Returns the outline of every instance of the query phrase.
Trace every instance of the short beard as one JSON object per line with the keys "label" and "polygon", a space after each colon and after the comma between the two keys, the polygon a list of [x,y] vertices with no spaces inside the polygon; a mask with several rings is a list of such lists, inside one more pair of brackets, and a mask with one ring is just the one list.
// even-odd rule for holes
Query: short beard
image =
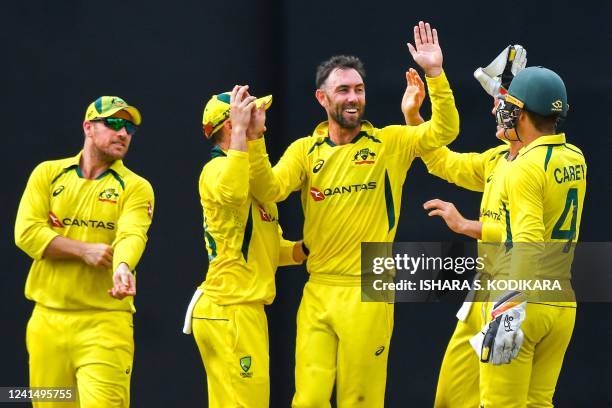
{"label": "short beard", "polygon": [[[336,123],[337,122],[340,127],[344,129],[352,130],[360,126],[362,119],[364,114],[365,106],[360,107],[358,117],[354,121],[345,119],[342,114],[344,110],[344,106],[338,105],[334,110],[329,113]],[[328,103],[331,104],[331,100],[327,97]]]}
{"label": "short beard", "polygon": [[110,154],[101,149],[94,145],[93,147],[94,149],[94,154],[97,159],[103,162],[111,164],[117,160],[122,160],[125,156],[127,153],[127,149],[125,153],[125,154],[120,155],[116,155]]}

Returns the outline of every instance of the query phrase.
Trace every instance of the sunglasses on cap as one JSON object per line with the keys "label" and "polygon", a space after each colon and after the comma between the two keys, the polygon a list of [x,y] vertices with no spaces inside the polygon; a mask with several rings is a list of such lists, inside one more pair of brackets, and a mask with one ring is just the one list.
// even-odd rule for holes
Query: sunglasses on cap
{"label": "sunglasses on cap", "polygon": [[121,118],[109,117],[104,118],[99,118],[90,121],[95,122],[102,122],[106,127],[115,131],[119,131],[125,127],[127,133],[131,136],[135,134],[138,129],[138,126],[128,120]]}

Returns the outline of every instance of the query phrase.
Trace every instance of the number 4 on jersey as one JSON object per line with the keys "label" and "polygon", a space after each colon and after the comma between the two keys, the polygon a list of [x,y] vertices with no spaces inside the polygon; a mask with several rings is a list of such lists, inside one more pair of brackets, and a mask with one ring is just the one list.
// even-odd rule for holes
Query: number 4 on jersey
{"label": "number 4 on jersey", "polygon": [[[569,188],[564,209],[560,217],[554,226],[551,237],[553,239],[568,240],[568,243],[574,241],[576,234],[576,228],[578,208],[578,188]],[[570,225],[569,229],[563,230],[562,228],[566,221],[570,211],[570,206],[572,210]]]}

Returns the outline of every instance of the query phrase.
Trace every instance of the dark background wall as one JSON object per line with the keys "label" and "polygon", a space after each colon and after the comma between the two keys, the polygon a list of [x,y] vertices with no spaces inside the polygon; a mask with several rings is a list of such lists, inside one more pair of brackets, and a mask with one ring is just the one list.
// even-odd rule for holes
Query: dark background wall
{"label": "dark background wall", "polygon": [[[32,306],[22,295],[30,260],[13,245],[12,232],[17,206],[29,173],[39,161],[75,155],[82,145],[81,122],[86,106],[99,95],[119,95],[140,108],[145,122],[134,140],[125,164],[151,181],[156,192],[156,210],[148,247],[139,268],[132,403],[134,407],[206,406],[205,375],[193,338],[181,334],[183,314],[194,288],[203,280],[206,268],[197,185],[198,176],[210,149],[200,133],[202,107],[210,95],[247,82],[256,95],[272,93],[276,98],[268,116],[268,147],[274,162],[293,139],[307,135],[325,116],[313,97],[315,65],[336,53],[358,54],[366,63],[368,106],[366,117],[380,127],[402,121],[399,105],[405,84],[402,72],[414,65],[404,43],[411,41],[412,25],[423,18],[438,28],[448,76],[460,111],[462,133],[452,148],[461,151],[479,151],[494,145],[494,121],[489,114],[491,102],[471,75],[476,66],[487,64],[508,43],[520,43],[529,50],[529,65],[549,66],[566,80],[571,108],[565,128],[569,140],[583,149],[590,169],[580,239],[587,241],[610,241],[610,222],[612,130],[610,114],[612,32],[608,25],[612,7],[605,1],[510,4],[515,8],[504,10],[505,3],[455,2],[451,4],[371,1],[335,2],[314,1],[238,0],[231,2],[122,2],[116,4],[72,1],[4,3],[0,29],[2,40],[2,134],[6,144],[1,165],[4,176],[0,209],[2,215],[0,249],[4,266],[0,295],[0,386],[27,385],[25,328]],[[431,407],[441,358],[455,323],[456,304],[398,304],[389,367],[387,407]],[[558,386],[555,403],[560,407],[612,406],[608,389],[612,381],[612,306],[608,304],[581,304],[575,330]],[[269,309],[273,407],[288,407],[293,391],[295,316],[306,274],[303,268],[288,268],[277,273],[278,296]],[[397,241],[436,241],[456,239],[439,219],[428,219],[420,205],[434,196],[455,202],[467,217],[476,218],[480,195],[460,190],[428,175],[418,159],[408,173]],[[280,206],[285,235],[296,240],[301,236],[302,211],[296,194]]]}

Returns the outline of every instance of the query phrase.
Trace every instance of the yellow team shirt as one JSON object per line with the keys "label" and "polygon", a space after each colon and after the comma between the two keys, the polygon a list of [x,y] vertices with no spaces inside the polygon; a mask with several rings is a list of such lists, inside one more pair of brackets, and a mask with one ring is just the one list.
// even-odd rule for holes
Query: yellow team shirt
{"label": "yellow team shirt", "polygon": [[580,149],[573,145],[567,143],[564,133],[540,137],[520,150],[518,155],[511,167],[510,174],[506,177],[501,195],[502,206],[505,223],[505,240],[512,253],[509,275],[514,279],[553,278],[569,281],[571,274],[570,270],[573,253],[570,244],[578,240],[582,212],[586,190],[586,180],[587,168],[584,156]]}
{"label": "yellow team shirt", "polygon": [[392,242],[395,236],[401,203],[401,193],[406,174],[414,158],[451,142],[457,136],[459,129],[459,118],[446,76],[443,72],[439,77],[427,78],[432,104],[432,119],[418,126],[404,126],[394,125],[379,129],[364,120],[361,125],[361,132],[348,144],[337,146],[329,138],[327,121],[318,125],[311,136],[302,138],[292,143],[274,168],[270,166],[263,138],[249,142],[252,182],[251,187],[252,194],[261,201],[282,201],[293,191],[300,190],[303,210],[305,215],[304,230],[304,241],[310,252],[307,263],[307,269],[311,274],[359,277],[360,269],[361,242]]}
{"label": "yellow team shirt", "polygon": [[295,243],[282,239],[282,231],[278,222],[278,212],[276,204],[259,202],[251,196],[249,185],[249,162],[248,153],[234,150],[224,151],[217,145],[212,151],[213,159],[204,166],[199,179],[199,189],[204,218],[204,234],[209,260],[209,266],[206,279],[200,286],[206,296],[219,305],[260,302],[266,304],[271,304],[276,294],[274,277],[277,266],[297,264],[293,258],[293,247]]}
{"label": "yellow team shirt", "polygon": [[479,255],[483,260],[484,267],[482,271],[491,275],[495,275],[495,270],[499,268],[505,253],[498,244],[502,241],[502,235],[504,230],[502,219],[501,192],[503,188],[505,178],[512,161],[507,160],[511,149],[505,144],[489,149],[482,153],[457,153],[446,147],[440,148],[426,154],[421,157],[430,173],[458,186],[474,191],[482,192],[479,219],[482,224],[482,235],[478,245]]}
{"label": "yellow team shirt", "polygon": [[[15,224],[15,243],[34,260],[30,269],[26,283],[25,294],[27,298],[47,307],[59,309],[78,310],[98,309],[103,310],[135,311],[132,296],[121,300],[113,298],[106,292],[113,286],[112,274],[120,263],[125,262],[131,270],[135,269],[144,250],[153,213],[154,199],[153,190],[149,182],[124,166],[121,160],[116,161],[95,180],[83,179],[79,165],[81,153],[71,158],[43,162],[36,167],[30,177],[20,203]],[[92,267],[79,260],[46,259],[42,256],[48,244],[59,235],[84,242],[111,244],[114,250],[112,270]]]}
{"label": "yellow team shirt", "polygon": [[483,224],[482,237],[480,241],[485,242],[500,242],[502,238],[502,215],[500,211],[500,196],[504,178],[510,163],[508,159],[509,151],[509,146],[505,144],[487,150],[482,153],[457,153],[444,146],[422,156],[422,160],[426,165],[429,173],[441,178],[462,188],[483,193],[481,201],[479,219]]}

